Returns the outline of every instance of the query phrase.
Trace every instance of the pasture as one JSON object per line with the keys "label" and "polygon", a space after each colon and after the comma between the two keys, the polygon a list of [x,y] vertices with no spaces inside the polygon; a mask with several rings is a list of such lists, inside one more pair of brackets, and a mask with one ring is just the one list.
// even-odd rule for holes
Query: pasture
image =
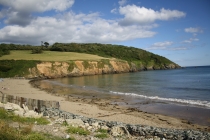
{"label": "pasture", "polygon": [[32,60],[49,61],[61,61],[78,60],[94,60],[109,59],[109,58],[102,57],[95,55],[88,54],[82,53],[70,52],[66,52],[48,51],[43,51],[43,53],[39,54],[33,54],[32,55],[31,50],[13,50],[12,52],[11,50],[9,55],[5,55],[1,57],[0,56],[0,60]]}

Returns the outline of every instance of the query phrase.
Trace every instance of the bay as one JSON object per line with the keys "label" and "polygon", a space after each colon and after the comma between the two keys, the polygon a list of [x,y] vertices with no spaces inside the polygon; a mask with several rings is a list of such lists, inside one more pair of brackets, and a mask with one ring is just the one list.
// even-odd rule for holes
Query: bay
{"label": "bay", "polygon": [[[71,95],[87,97],[96,96],[103,98],[109,99],[114,103],[125,106],[137,108],[137,109],[152,113],[156,113],[173,116],[185,119],[189,119],[193,122],[197,122],[205,124],[210,124],[208,120],[210,115],[210,66],[202,66],[198,67],[188,67],[180,69],[169,70],[165,70],[145,71],[133,73],[116,74],[98,75],[90,76],[74,77],[46,80],[42,81],[55,86],[59,86],[65,88],[62,92],[66,94],[71,94]],[[117,98],[123,99],[123,101],[117,100],[113,100]]]}

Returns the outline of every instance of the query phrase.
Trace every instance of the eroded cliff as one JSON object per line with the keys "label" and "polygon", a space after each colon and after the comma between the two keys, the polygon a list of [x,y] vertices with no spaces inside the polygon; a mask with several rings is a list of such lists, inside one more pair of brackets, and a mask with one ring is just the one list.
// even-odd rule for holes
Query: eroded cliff
{"label": "eroded cliff", "polygon": [[94,75],[102,74],[121,73],[135,72],[138,71],[143,70],[162,69],[172,69],[179,68],[179,66],[175,64],[171,64],[166,66],[164,65],[160,67],[151,66],[147,67],[145,67],[141,65],[139,66],[133,63],[128,63],[127,61],[115,60],[103,60],[99,61],[79,61],[59,62],[41,62],[36,65],[36,67],[30,68],[29,69],[29,74],[24,77],[31,78],[36,78],[34,77],[44,78],[54,78],[72,76]]}

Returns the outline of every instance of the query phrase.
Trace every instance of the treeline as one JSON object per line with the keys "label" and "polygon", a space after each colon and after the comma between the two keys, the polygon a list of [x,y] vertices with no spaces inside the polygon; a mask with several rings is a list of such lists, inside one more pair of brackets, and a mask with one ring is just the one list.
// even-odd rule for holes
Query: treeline
{"label": "treeline", "polygon": [[148,63],[163,64],[168,64],[172,63],[171,61],[166,58],[149,52],[144,50],[132,47],[128,47],[120,45],[105,44],[93,43],[56,43],[49,49],[52,51],[57,51],[72,52],[76,52],[92,54],[98,55],[104,57],[113,57],[119,59],[125,60],[131,62],[139,61],[143,63],[142,64],[147,65]]}
{"label": "treeline", "polygon": [[38,53],[42,53],[43,50],[50,50],[50,49],[44,46],[36,46],[28,45],[12,44],[6,44],[2,43],[1,45],[0,43],[0,57],[4,55],[6,55],[10,54],[10,50],[31,50],[32,52],[32,54]]}
{"label": "treeline", "polygon": [[12,50],[33,50],[35,46],[36,47],[40,47],[41,46],[36,46],[26,45],[12,44],[6,44],[2,43],[4,44],[0,44],[0,49],[5,48],[3,49]]}

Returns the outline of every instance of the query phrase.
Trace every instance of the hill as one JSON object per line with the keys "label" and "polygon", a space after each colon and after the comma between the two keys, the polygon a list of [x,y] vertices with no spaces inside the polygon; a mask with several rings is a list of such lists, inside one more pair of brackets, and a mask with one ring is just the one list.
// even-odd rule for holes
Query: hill
{"label": "hill", "polygon": [[[180,66],[166,58],[146,51],[141,49],[136,48],[117,45],[106,44],[90,43],[70,43],[66,44],[60,43],[56,43],[50,47],[46,48],[42,46],[31,46],[8,44],[0,44],[1,51],[3,56],[0,57],[0,77],[13,77],[15,76],[22,77],[22,76],[31,78],[36,77],[54,78],[59,77],[70,76],[93,75],[98,74],[115,73],[132,72],[144,70],[169,69],[173,69],[181,67]],[[43,53],[37,54],[32,54],[34,49],[41,49]]]}
{"label": "hill", "polygon": [[145,69],[143,70],[152,69],[167,69],[166,67],[172,64],[176,65],[177,69],[179,67],[181,67],[176,64],[168,59],[162,56],[157,55],[152,53],[138,48],[130,47],[119,45],[106,44],[92,43],[65,43],[67,44],[61,43],[55,43],[51,48],[50,50],[53,51],[73,52],[85,53],[98,55],[103,57],[107,57],[111,58],[111,57],[127,61],[129,63],[134,63],[138,68],[140,70]]}

